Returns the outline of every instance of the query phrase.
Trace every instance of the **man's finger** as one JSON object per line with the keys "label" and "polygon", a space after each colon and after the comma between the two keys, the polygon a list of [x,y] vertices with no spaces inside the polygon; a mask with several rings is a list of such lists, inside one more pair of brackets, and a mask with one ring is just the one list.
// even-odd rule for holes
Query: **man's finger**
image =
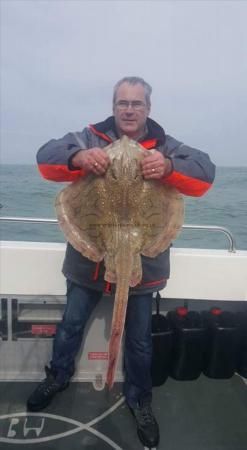
{"label": "man's finger", "polygon": [[95,156],[95,162],[99,165],[105,169],[108,167],[110,161],[108,155],[104,154],[103,155],[99,154],[98,154],[96,155]]}

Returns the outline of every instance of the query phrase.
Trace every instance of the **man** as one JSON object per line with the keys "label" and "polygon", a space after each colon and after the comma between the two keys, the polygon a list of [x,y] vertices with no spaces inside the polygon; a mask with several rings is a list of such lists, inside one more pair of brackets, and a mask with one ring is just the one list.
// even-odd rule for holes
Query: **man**
{"label": "man", "polygon": [[[91,125],[80,132],[67,134],[61,139],[50,141],[39,150],[37,158],[41,174],[47,179],[57,181],[72,181],[90,172],[103,177],[109,164],[109,159],[104,150],[105,146],[125,135],[137,141],[146,149],[155,149],[153,153],[147,151],[141,165],[143,177],[147,180],[155,179],[162,183],[168,183],[174,186],[184,195],[201,196],[210,188],[214,178],[214,167],[207,154],[191,148],[165,134],[164,130],[149,117],[151,88],[143,79],[136,77],[125,77],[115,85],[113,100],[113,116],[95,125]],[[138,434],[141,441],[146,447],[155,447],[159,441],[159,429],[151,407],[152,393],[152,383],[150,373],[152,350],[151,330],[152,294],[164,287],[169,276],[169,249],[154,258],[142,257],[143,277],[141,284],[130,289],[125,330],[124,368],[125,372],[124,392],[126,401],[136,421]],[[74,374],[74,361],[81,344],[84,327],[92,311],[100,299],[104,291],[110,291],[111,286],[104,281],[104,265],[95,263],[84,257],[68,244],[63,268],[63,272],[67,280],[67,303],[62,322],[58,327],[54,342],[52,359],[50,368],[46,367],[46,377],[28,399],[27,406],[30,411],[39,411],[50,403],[55,394],[68,386],[70,377]]]}

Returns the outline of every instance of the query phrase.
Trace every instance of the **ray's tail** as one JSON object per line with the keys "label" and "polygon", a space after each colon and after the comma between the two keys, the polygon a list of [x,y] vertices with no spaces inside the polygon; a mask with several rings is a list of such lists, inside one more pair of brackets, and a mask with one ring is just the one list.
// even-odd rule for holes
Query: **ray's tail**
{"label": "ray's tail", "polygon": [[130,250],[126,247],[122,246],[117,256],[116,267],[117,280],[112,322],[111,333],[108,352],[109,356],[108,369],[107,371],[106,382],[110,390],[113,385],[115,377],[115,373],[121,348],[121,344],[124,328],[127,308],[130,279],[132,270],[132,256]]}

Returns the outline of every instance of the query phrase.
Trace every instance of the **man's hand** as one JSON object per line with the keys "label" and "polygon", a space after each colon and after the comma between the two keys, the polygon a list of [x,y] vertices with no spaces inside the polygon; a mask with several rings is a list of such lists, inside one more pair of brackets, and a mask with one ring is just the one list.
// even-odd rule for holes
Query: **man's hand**
{"label": "man's hand", "polygon": [[146,151],[144,154],[144,158],[141,162],[142,176],[143,174],[144,179],[160,179],[171,174],[173,169],[170,159],[164,157],[161,153],[156,150],[153,151],[155,152]]}
{"label": "man's hand", "polygon": [[92,172],[98,175],[102,175],[105,173],[110,162],[109,157],[103,149],[96,147],[86,150],[79,150],[71,161],[74,167],[78,167],[82,168],[88,172]]}

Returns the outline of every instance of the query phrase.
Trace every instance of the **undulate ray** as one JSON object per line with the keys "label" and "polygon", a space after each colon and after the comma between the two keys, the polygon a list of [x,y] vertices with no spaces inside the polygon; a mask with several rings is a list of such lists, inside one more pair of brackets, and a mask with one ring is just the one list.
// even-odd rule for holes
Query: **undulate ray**
{"label": "undulate ray", "polygon": [[130,285],[135,286],[141,282],[142,276],[141,255],[154,257],[167,248],[180,230],[183,222],[184,210],[182,197],[174,187],[155,181],[145,181],[141,174],[140,163],[145,151],[140,144],[124,136],[105,148],[110,160],[110,164],[104,176],[97,176],[90,174],[76,181],[61,191],[57,197],[55,205],[59,223],[67,239],[76,250],[89,259],[98,262],[104,259],[105,269],[105,280],[116,284],[116,289],[109,347],[109,362],[106,380],[110,389],[114,382],[124,327]]}

